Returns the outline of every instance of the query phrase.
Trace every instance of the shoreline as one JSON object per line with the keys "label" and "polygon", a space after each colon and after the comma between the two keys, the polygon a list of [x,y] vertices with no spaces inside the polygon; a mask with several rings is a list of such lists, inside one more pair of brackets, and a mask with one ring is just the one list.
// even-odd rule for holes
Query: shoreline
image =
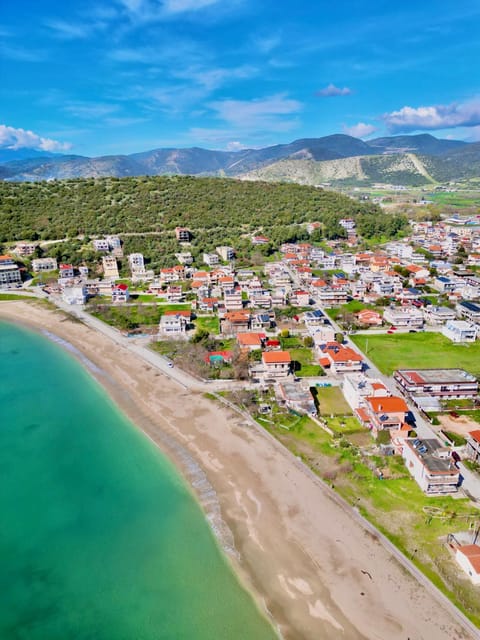
{"label": "shoreline", "polygon": [[[197,498],[214,533],[216,523],[225,522],[227,530],[217,537],[241,583],[252,595],[265,615],[270,618],[286,640],[295,639],[364,638],[402,640],[407,638],[449,640],[475,637],[464,630],[436,597],[415,580],[352,513],[330,495],[278,441],[219,403],[206,399],[201,393],[186,390],[126,348],[83,324],[74,322],[57,312],[26,302],[11,301],[0,303],[0,318],[22,324],[31,329],[56,336],[60,345],[72,352],[62,341],[72,345],[74,354],[105,389],[111,398],[138,428],[154,442],[177,468]],[[221,535],[231,538],[233,544],[224,546]],[[214,512],[215,524],[210,519],[208,505]],[[229,553],[229,547],[235,549],[239,556]],[[368,569],[371,579],[361,572]],[[192,460],[195,466],[188,472]]]}

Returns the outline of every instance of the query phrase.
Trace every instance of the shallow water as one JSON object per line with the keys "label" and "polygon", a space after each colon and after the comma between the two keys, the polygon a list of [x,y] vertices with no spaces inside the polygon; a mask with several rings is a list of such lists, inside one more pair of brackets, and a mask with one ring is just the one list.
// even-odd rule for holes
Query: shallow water
{"label": "shallow water", "polygon": [[277,636],[238,582],[219,549],[204,516],[176,471],[156,447],[129,422],[85,369],[62,348],[43,337],[10,324],[0,323],[0,639],[57,640],[243,639],[272,640]]}

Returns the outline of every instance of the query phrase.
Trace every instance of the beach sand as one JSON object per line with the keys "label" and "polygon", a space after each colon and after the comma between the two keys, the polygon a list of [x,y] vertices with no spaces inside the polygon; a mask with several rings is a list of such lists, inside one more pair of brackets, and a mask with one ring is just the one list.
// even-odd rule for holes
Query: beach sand
{"label": "beach sand", "polygon": [[407,572],[371,531],[364,527],[351,509],[345,505],[275,439],[234,412],[197,392],[187,391],[127,349],[95,331],[39,304],[13,301],[0,303],[0,317],[38,329],[47,329],[72,344],[101,370],[92,372],[127,415],[169,456],[193,487],[215,529],[221,528],[217,507],[227,528],[218,534],[228,552],[229,535],[237,552],[228,554],[240,579],[287,640],[373,639],[382,640],[454,640],[478,637],[464,630],[447,607],[429,590]]}

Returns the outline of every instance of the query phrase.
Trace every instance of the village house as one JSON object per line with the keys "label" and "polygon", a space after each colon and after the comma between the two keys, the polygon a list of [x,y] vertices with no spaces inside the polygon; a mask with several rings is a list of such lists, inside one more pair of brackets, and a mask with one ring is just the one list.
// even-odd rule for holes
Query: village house
{"label": "village house", "polygon": [[58,267],[56,258],[40,258],[32,260],[32,268],[34,273],[46,272],[51,271],[57,270]]}
{"label": "village house", "polygon": [[215,253],[203,253],[203,263],[210,267],[218,265],[220,263],[220,259],[218,255]]}
{"label": "village house", "polygon": [[459,545],[455,550],[455,556],[456,560],[460,566],[469,577],[473,585],[480,585],[480,546],[476,544],[468,544],[466,545]]}
{"label": "village house", "polygon": [[129,287],[125,284],[119,284],[117,285],[113,284],[111,291],[112,303],[124,303],[129,301],[130,296],[129,291]]}
{"label": "village house", "polygon": [[425,320],[428,324],[435,325],[443,325],[448,321],[455,320],[456,316],[455,311],[448,307],[429,305],[424,308],[423,312]]}
{"label": "village house", "polygon": [[281,378],[286,377],[289,375],[291,368],[291,357],[289,351],[267,351],[262,353],[262,362],[264,370],[264,374],[266,378]]}
{"label": "village house", "polygon": [[357,410],[356,412],[362,423],[370,429],[374,437],[377,437],[378,433],[386,429],[391,430],[400,430],[405,423],[408,411],[408,407],[402,398],[395,396],[374,396],[365,398],[364,411]]}
{"label": "village house", "polygon": [[159,333],[162,334],[172,336],[183,336],[189,327],[191,320],[191,311],[174,311],[165,311],[160,320],[159,327]]}
{"label": "village house", "polygon": [[169,285],[167,288],[166,294],[167,302],[172,303],[181,303],[184,299],[184,293],[181,286]]}
{"label": "village house", "polygon": [[119,278],[119,274],[117,261],[114,256],[109,255],[102,257],[102,262],[104,274],[105,279],[109,279],[113,281]]}
{"label": "village house", "polygon": [[93,247],[95,251],[102,252],[107,252],[111,249],[110,248],[108,241],[104,238],[100,239],[94,239],[92,242]]}
{"label": "village house", "polygon": [[243,304],[241,288],[233,289],[226,289],[223,294],[225,309],[228,311],[238,311],[243,309]]}
{"label": "village house", "polygon": [[248,332],[250,328],[250,313],[245,311],[227,311],[221,321],[221,332],[225,335],[235,335],[240,332]]}
{"label": "village house", "polygon": [[477,339],[478,329],[474,324],[464,320],[449,320],[442,329],[442,334],[453,342],[456,343],[462,343],[473,342]]}
{"label": "village house", "polygon": [[217,248],[216,246],[216,251],[220,257],[221,257],[222,261],[227,262],[234,259],[235,257],[235,251],[233,247],[227,246],[218,246]]}
{"label": "village house", "polygon": [[36,243],[28,243],[24,242],[16,245],[14,252],[17,255],[21,257],[27,257],[34,254],[36,249],[37,245]]}
{"label": "village house", "polygon": [[421,311],[414,307],[405,307],[401,308],[395,307],[387,307],[384,312],[384,320],[394,326],[398,327],[419,328],[423,327],[424,321],[423,315]]}
{"label": "village house", "polygon": [[277,383],[275,390],[276,392],[276,397],[280,404],[284,404],[289,409],[298,413],[313,416],[317,416],[317,410],[312,395],[308,389],[305,389],[298,383],[282,381]]}
{"label": "village house", "polygon": [[70,264],[60,264],[59,267],[59,279],[64,280],[66,280],[74,278],[74,269],[72,265]]}
{"label": "village house", "polygon": [[478,394],[478,382],[475,377],[462,369],[449,368],[447,369],[401,369],[394,372],[394,380],[399,385],[403,392],[409,396],[418,404],[419,399],[423,396],[434,397],[441,399],[458,398],[475,398]]}
{"label": "village house", "polygon": [[480,324],[480,305],[469,301],[460,301],[456,306],[456,310],[457,314],[460,318],[464,318],[470,321],[475,323]]}
{"label": "village house", "polygon": [[436,439],[421,439],[406,438],[403,443],[402,452],[406,467],[424,493],[428,495],[440,495],[456,493],[458,489],[460,473],[451,457],[451,453],[449,449],[442,447]]}
{"label": "village house", "polygon": [[193,257],[190,252],[179,252],[181,253],[176,253],[175,256],[179,263],[183,265],[191,265],[193,262]]}
{"label": "village house", "polygon": [[310,295],[308,291],[302,290],[294,290],[290,297],[290,304],[300,307],[305,307],[309,305],[310,299]]}
{"label": "village house", "polygon": [[189,242],[191,238],[191,234],[189,230],[189,229],[182,227],[176,227],[175,230],[175,235],[178,242]]}
{"label": "village house", "polygon": [[356,371],[361,371],[363,367],[363,357],[357,352],[351,348],[334,341],[327,343],[321,347],[322,355],[319,362],[323,368],[329,368],[336,373],[342,373]]}
{"label": "village house", "polygon": [[387,397],[391,395],[389,391],[381,381],[369,378],[362,373],[346,373],[343,378],[342,387],[343,394],[350,407],[354,410],[360,407],[364,407],[366,402],[366,398],[371,397]]}
{"label": "village house", "polygon": [[236,339],[240,349],[242,350],[251,351],[258,350],[262,349],[266,338],[265,334],[257,333],[248,333],[241,332],[236,334]]}
{"label": "village house", "polygon": [[475,430],[468,433],[466,446],[465,453],[468,458],[474,462],[480,463],[480,430]]}
{"label": "village house", "polygon": [[355,314],[358,323],[362,325],[369,326],[381,326],[383,322],[381,314],[375,311],[368,309],[363,309]]}

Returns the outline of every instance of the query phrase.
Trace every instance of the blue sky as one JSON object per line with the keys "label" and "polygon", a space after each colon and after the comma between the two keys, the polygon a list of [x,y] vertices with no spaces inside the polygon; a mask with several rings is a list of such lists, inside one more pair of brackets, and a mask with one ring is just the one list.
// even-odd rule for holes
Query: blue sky
{"label": "blue sky", "polygon": [[0,147],[25,147],[87,155],[130,153],[160,147],[200,146],[218,149],[256,147],[341,132],[365,138],[405,133],[428,132],[440,137],[480,141],[480,3],[476,0],[434,0],[394,2],[381,0],[339,0],[335,2],[320,0],[116,0],[72,2],[68,0],[3,0],[0,18]]}

